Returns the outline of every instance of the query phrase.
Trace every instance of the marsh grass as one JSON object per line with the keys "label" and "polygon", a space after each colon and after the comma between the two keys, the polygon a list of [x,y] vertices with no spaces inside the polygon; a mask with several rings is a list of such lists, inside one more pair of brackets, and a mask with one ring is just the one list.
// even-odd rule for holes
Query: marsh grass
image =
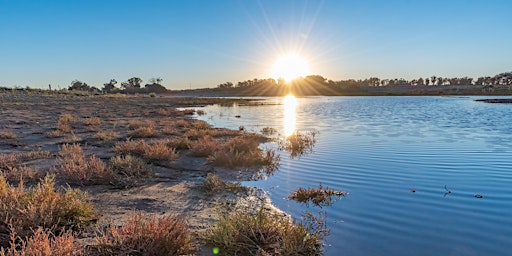
{"label": "marsh grass", "polygon": [[117,143],[114,147],[114,151],[118,153],[125,154],[131,154],[142,157],[147,160],[158,160],[171,161],[176,160],[179,156],[175,149],[167,146],[167,141],[163,140],[158,140],[148,143],[143,140],[139,140],[135,141],[128,140],[126,141]]}
{"label": "marsh grass", "polygon": [[138,138],[148,138],[155,137],[158,135],[156,130],[154,126],[149,126],[145,127],[140,127],[134,130],[129,132],[128,135],[129,137]]}
{"label": "marsh grass", "polygon": [[198,138],[197,142],[194,144],[191,150],[192,155],[196,157],[207,157],[214,154],[216,152],[215,151],[219,150],[220,144],[221,143],[217,140],[208,135]]}
{"label": "marsh grass", "polygon": [[321,235],[314,230],[312,226],[304,224],[301,222],[295,222],[283,217],[274,216],[260,209],[256,216],[251,216],[245,213],[237,212],[222,216],[207,236],[207,241],[213,246],[218,248],[222,255],[321,255],[322,249]]}
{"label": "marsh grass", "polygon": [[77,256],[84,255],[85,253],[84,247],[76,242],[75,238],[71,232],[63,232],[59,235],[55,235],[51,231],[39,227],[34,231],[32,235],[25,240],[17,236],[15,232],[12,232],[10,236],[10,246],[6,249],[2,248],[0,251],[0,256],[28,256],[32,255],[36,256]]}
{"label": "marsh grass", "polygon": [[128,187],[132,187],[137,185],[153,174],[153,173],[149,165],[143,160],[137,157],[129,155],[124,156],[115,156],[110,159],[110,163],[109,167],[113,172],[116,175],[115,182],[117,186]]}
{"label": "marsh grass", "polygon": [[268,150],[264,153],[262,149],[258,148],[262,138],[258,136],[249,134],[235,137],[227,141],[220,149],[216,151],[209,157],[209,161],[215,165],[230,168],[245,166],[244,167],[261,165],[266,166],[270,165],[277,166],[279,161],[279,157],[272,150]]}
{"label": "marsh grass", "polygon": [[332,205],[334,196],[338,199],[343,196],[347,196],[347,192],[341,191],[336,191],[327,187],[324,188],[321,183],[320,183],[318,188],[299,188],[291,193],[288,198],[301,203],[305,203],[307,206],[311,202],[313,205],[321,207],[324,206],[328,206]]}
{"label": "marsh grass", "polygon": [[0,139],[17,139],[18,137],[15,133],[11,131],[3,130],[4,131],[0,131]]}
{"label": "marsh grass", "polygon": [[0,223],[11,227],[10,233],[24,237],[32,235],[35,228],[40,227],[54,233],[60,232],[64,229],[80,230],[96,219],[97,215],[89,201],[87,194],[79,190],[70,188],[55,190],[55,176],[47,176],[43,179],[33,188],[25,188],[22,181],[15,187],[6,182],[3,176],[0,176]]}
{"label": "marsh grass", "polygon": [[108,141],[113,140],[118,138],[119,136],[116,132],[112,131],[99,131],[92,137],[95,139],[103,141]]}
{"label": "marsh grass", "polygon": [[100,255],[187,255],[192,253],[194,248],[192,243],[192,239],[186,221],[180,218],[170,216],[162,217],[157,217],[154,215],[145,216],[139,213],[131,217],[123,227],[109,227],[103,235],[97,238],[98,245],[96,249]]}
{"label": "marsh grass", "polygon": [[222,180],[216,175],[212,173],[208,173],[200,188],[204,191],[210,193],[229,192],[233,193],[240,192],[246,192],[244,191],[248,190],[239,183],[226,182]]}
{"label": "marsh grass", "polygon": [[319,133],[315,131],[311,131],[301,132],[298,131],[287,137],[279,143],[279,148],[289,152],[291,158],[299,157],[312,152],[314,146],[316,142],[316,135]]}
{"label": "marsh grass", "polygon": [[206,122],[201,120],[197,120],[193,122],[192,123],[192,128],[199,130],[207,130],[211,129],[211,126]]}
{"label": "marsh grass", "polygon": [[60,148],[57,160],[57,164],[53,171],[58,174],[58,176],[63,178],[67,182],[71,184],[81,185],[104,184],[109,184],[113,179],[113,173],[102,160],[95,156],[86,156],[79,144],[63,144]]}
{"label": "marsh grass", "polygon": [[66,133],[70,133],[72,130],[72,124],[76,123],[77,122],[77,118],[76,118],[70,114],[63,114],[65,115],[61,115],[57,121],[57,125],[56,129],[61,132]]}
{"label": "marsh grass", "polygon": [[102,122],[102,120],[98,117],[91,117],[87,118],[83,118],[82,120],[82,123],[87,126],[97,126],[101,124]]}
{"label": "marsh grass", "polygon": [[183,137],[179,138],[174,138],[167,141],[167,146],[171,148],[175,148],[177,150],[187,150],[192,148],[193,146],[193,142],[186,137]]}

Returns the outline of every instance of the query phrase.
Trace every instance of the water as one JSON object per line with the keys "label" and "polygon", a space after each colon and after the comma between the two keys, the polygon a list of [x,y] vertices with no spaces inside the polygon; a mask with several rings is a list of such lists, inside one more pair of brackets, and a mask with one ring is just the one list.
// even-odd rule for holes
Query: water
{"label": "water", "polygon": [[[266,180],[246,183],[246,185],[262,187],[267,191],[276,206],[298,218],[305,209],[314,213],[324,209],[327,213],[327,226],[331,232],[326,241],[326,255],[510,255],[512,236],[512,105],[482,103],[473,101],[479,97],[312,97],[298,99],[292,119],[282,104],[252,107],[229,107],[211,106],[203,108],[208,115],[200,117],[216,126],[238,129],[240,125],[251,131],[259,131],[264,127],[273,127],[283,132],[291,126],[298,130],[319,130],[313,153],[292,160],[286,152],[281,152],[281,165],[278,171]],[[314,187],[321,183],[334,189],[348,191],[348,195],[330,207],[318,208],[308,207],[286,199],[288,194],[299,187]],[[267,98],[270,103],[282,103],[282,98]],[[294,124],[285,124],[283,120],[293,120]],[[478,193],[484,198],[475,198]]]}

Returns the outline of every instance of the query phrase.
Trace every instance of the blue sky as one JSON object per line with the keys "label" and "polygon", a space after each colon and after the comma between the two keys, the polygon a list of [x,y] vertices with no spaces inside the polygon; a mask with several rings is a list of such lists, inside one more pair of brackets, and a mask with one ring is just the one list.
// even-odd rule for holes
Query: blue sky
{"label": "blue sky", "polygon": [[398,0],[383,1],[329,0],[292,1],[288,0],[202,0],[163,1],[141,0],[0,0],[0,86],[24,86],[47,88],[48,84],[65,88],[76,78],[98,88],[113,78],[121,82],[135,76],[140,77],[145,81],[153,77],[161,77],[165,86],[170,89],[213,87],[227,81],[235,82],[249,79],[270,77],[270,68],[279,55],[294,52],[304,57],[308,62],[312,73],[334,80],[375,76],[382,78],[404,78],[409,79],[434,75],[446,77],[462,76],[477,77],[512,71],[512,14],[512,1],[488,0],[432,0],[428,1]]}

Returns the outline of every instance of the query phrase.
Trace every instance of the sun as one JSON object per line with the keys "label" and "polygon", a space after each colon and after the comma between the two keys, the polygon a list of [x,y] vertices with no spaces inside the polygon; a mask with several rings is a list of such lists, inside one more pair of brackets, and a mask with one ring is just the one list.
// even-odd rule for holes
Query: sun
{"label": "sun", "polygon": [[272,67],[271,77],[275,79],[283,78],[287,82],[288,82],[300,77],[305,77],[309,72],[309,67],[307,62],[303,58],[298,55],[294,54],[282,55],[284,56],[279,57]]}

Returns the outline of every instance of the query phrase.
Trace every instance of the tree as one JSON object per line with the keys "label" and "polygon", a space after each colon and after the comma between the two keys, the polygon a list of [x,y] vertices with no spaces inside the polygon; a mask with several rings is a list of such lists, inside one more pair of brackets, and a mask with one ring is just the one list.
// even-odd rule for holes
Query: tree
{"label": "tree", "polygon": [[140,88],[143,81],[141,78],[135,77],[133,77],[127,80],[127,81],[122,83],[121,86],[126,89],[133,88]]}
{"label": "tree", "polygon": [[69,90],[73,90],[88,91],[92,88],[84,82],[78,80],[74,80],[71,82],[71,86],[67,89]]}
{"label": "tree", "polygon": [[[227,82],[217,85],[217,88],[233,88],[233,83],[229,82]],[[240,85],[240,82],[239,83]]]}
{"label": "tree", "polygon": [[114,79],[111,79],[110,82],[104,84],[104,86],[102,90],[104,93],[108,93],[112,92],[116,87],[115,86],[115,84],[119,83]]}
{"label": "tree", "polygon": [[157,78],[153,78],[149,79],[149,83],[152,84],[156,84],[161,85],[161,84],[163,80],[163,79],[159,77]]}

